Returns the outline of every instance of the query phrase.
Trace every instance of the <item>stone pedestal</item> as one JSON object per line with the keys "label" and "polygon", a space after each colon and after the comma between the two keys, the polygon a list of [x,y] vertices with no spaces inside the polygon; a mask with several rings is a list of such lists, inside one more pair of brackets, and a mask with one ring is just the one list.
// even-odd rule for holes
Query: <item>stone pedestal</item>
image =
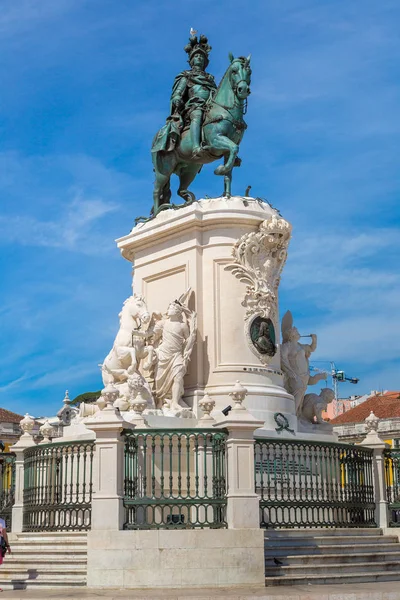
{"label": "stone pedestal", "polygon": [[121,436],[122,429],[134,428],[134,426],[123,419],[118,411],[111,404],[91,418],[86,421],[86,427],[96,434],[96,444],[93,467],[92,530],[122,530],[124,520],[123,497],[124,475],[124,442]]}
{"label": "stone pedestal", "polygon": [[228,416],[224,421],[218,423],[215,427],[220,427],[228,430],[229,434],[227,441],[227,521],[229,529],[258,529],[260,521],[259,506],[260,498],[255,492],[254,431],[262,426],[263,422],[255,419],[243,405],[247,390],[237,382],[231,393],[233,407]]}
{"label": "stone pedestal", "polygon": [[26,431],[20,438],[17,443],[10,448],[10,451],[15,453],[16,457],[15,464],[15,501],[12,510],[12,533],[21,533],[23,530],[23,517],[24,499],[23,495],[24,489],[24,453],[25,449],[36,445],[35,441],[30,433]]}
{"label": "stone pedestal", "polygon": [[372,411],[365,420],[367,435],[360,445],[372,448],[374,452],[373,457],[373,482],[376,506],[375,511],[375,519],[377,526],[383,529],[388,528],[388,506],[385,475],[385,459],[383,453],[383,451],[391,446],[382,440],[378,434],[378,427],[379,419]]}
{"label": "stone pedestal", "polygon": [[[262,363],[251,348],[245,326],[246,309],[243,304],[247,284],[225,268],[233,262],[232,252],[234,244],[244,235],[258,230],[261,223],[278,215],[268,204],[253,199],[236,197],[230,199],[222,198],[202,200],[179,210],[164,210],[154,220],[135,226],[131,233],[117,241],[122,254],[134,266],[134,291],[145,296],[150,312],[164,312],[170,302],[178,297],[190,287],[193,291],[190,307],[198,313],[198,335],[185,380],[185,400],[198,415],[198,403],[206,391],[216,403],[214,415],[226,407],[226,398],[238,378],[248,390],[247,405],[250,412],[265,424],[266,429],[275,430],[274,414],[279,411],[286,416],[292,429],[297,430],[293,398],[283,387],[279,346],[267,365]],[[275,312],[272,319],[278,343],[280,327],[276,300]]]}

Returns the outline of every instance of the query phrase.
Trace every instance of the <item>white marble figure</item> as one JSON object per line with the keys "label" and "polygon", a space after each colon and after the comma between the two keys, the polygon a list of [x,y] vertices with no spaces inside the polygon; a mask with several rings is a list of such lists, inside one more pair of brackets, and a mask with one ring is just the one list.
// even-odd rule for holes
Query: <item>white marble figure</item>
{"label": "white marble figure", "polygon": [[[166,414],[176,415],[181,412],[183,408],[189,409],[182,399],[184,392],[184,378],[196,336],[197,314],[189,309],[186,304],[191,292],[190,289],[177,300],[171,302],[164,317],[160,315],[154,326],[154,344],[157,357],[154,374],[156,395],[158,403],[166,410]],[[156,320],[158,317],[153,315]]]}
{"label": "white marble figure", "polygon": [[317,335],[311,334],[311,344],[299,344],[300,335],[297,329],[293,324],[293,318],[291,312],[287,311],[282,320],[281,366],[284,376],[284,386],[287,391],[294,396],[296,412],[297,416],[301,416],[304,398],[308,385],[314,385],[319,381],[327,377],[326,373],[321,373],[311,376],[309,372],[309,358],[312,352],[314,352],[317,346]]}
{"label": "white marble figure", "polygon": [[303,404],[300,419],[308,423],[332,427],[328,422],[323,419],[322,412],[327,410],[328,404],[332,402],[335,396],[334,391],[329,388],[323,388],[319,394],[313,393],[309,393],[304,396]]}
{"label": "white marble figure", "polygon": [[104,386],[112,382],[120,393],[118,402],[122,403],[120,409],[124,409],[122,405],[129,404],[129,394],[128,377],[134,373],[139,373],[140,364],[143,359],[148,358],[144,366],[146,370],[153,361],[154,355],[154,348],[147,343],[152,332],[143,329],[142,325],[150,322],[150,316],[144,298],[135,294],[126,300],[119,315],[120,327],[111,350],[101,366]]}

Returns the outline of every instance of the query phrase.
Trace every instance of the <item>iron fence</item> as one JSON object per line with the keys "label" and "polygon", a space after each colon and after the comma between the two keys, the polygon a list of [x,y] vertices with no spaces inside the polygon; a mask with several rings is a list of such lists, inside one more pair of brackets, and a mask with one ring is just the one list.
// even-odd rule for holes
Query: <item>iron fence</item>
{"label": "iron fence", "polygon": [[389,526],[396,527],[400,527],[400,449],[388,449],[384,451],[385,472],[385,476],[389,514]]}
{"label": "iron fence", "polygon": [[24,500],[23,527],[24,531],[54,531],[89,530],[91,523],[92,471],[94,448],[94,442],[86,441],[76,441],[38,445],[25,450],[24,457]]}
{"label": "iron fence", "polygon": [[227,432],[220,430],[136,430],[124,430],[123,435],[125,443],[125,470],[124,485],[125,529],[196,528],[227,528],[226,515],[226,444]]}
{"label": "iron fence", "polygon": [[255,442],[255,453],[256,491],[260,496],[260,527],[294,528],[315,527],[376,527],[373,479],[373,450],[364,447],[333,443],[268,439],[258,438]]}
{"label": "iron fence", "polygon": [[15,496],[15,454],[11,453],[0,453],[0,517],[4,519],[6,524],[6,528],[10,531],[12,528],[12,508],[14,504]]}

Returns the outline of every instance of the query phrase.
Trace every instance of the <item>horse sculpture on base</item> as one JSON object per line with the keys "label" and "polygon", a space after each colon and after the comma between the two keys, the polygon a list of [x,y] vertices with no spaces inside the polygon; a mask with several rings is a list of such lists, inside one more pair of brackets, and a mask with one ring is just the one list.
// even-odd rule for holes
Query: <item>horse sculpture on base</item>
{"label": "horse sculpture on base", "polygon": [[[237,157],[239,145],[247,126],[243,119],[247,106],[247,98],[250,93],[250,81],[251,75],[250,58],[239,57],[235,59],[230,53],[230,63],[214,96],[210,97],[205,110],[202,131],[202,144],[200,152],[193,155],[193,150],[189,127],[183,128],[178,146],[171,150],[160,150],[152,153],[152,157],[156,179],[154,187],[154,216],[161,210],[174,207],[170,204],[171,193],[170,186],[170,178],[173,173],[177,174],[180,179],[178,193],[188,204],[195,200],[193,193],[188,190],[191,183],[204,165],[224,157],[224,164],[216,168],[215,175],[224,175],[224,196],[230,198],[231,192],[232,168],[240,165],[241,160]],[[177,121],[181,117],[176,115]]]}
{"label": "horse sculpture on base", "polygon": [[102,376],[104,385],[110,383],[119,384],[127,382],[127,370],[130,368],[137,372],[140,364],[140,361],[148,356],[150,350],[146,343],[146,333],[142,329],[142,325],[150,322],[150,316],[144,298],[135,294],[131,296],[124,302],[122,310],[119,314],[120,324],[120,328],[114,341],[112,348],[101,366],[102,370]]}

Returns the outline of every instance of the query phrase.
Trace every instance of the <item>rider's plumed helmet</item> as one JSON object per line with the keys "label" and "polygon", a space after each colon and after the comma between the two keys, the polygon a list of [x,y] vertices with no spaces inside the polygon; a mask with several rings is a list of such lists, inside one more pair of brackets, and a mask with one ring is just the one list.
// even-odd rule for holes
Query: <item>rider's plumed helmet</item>
{"label": "rider's plumed helmet", "polygon": [[208,43],[208,39],[205,35],[201,35],[199,40],[196,35],[192,35],[189,39],[189,43],[186,45],[184,49],[187,53],[189,57],[188,61],[190,64],[195,54],[200,53],[204,56],[205,60],[205,68],[209,63],[208,55],[212,48]]}

